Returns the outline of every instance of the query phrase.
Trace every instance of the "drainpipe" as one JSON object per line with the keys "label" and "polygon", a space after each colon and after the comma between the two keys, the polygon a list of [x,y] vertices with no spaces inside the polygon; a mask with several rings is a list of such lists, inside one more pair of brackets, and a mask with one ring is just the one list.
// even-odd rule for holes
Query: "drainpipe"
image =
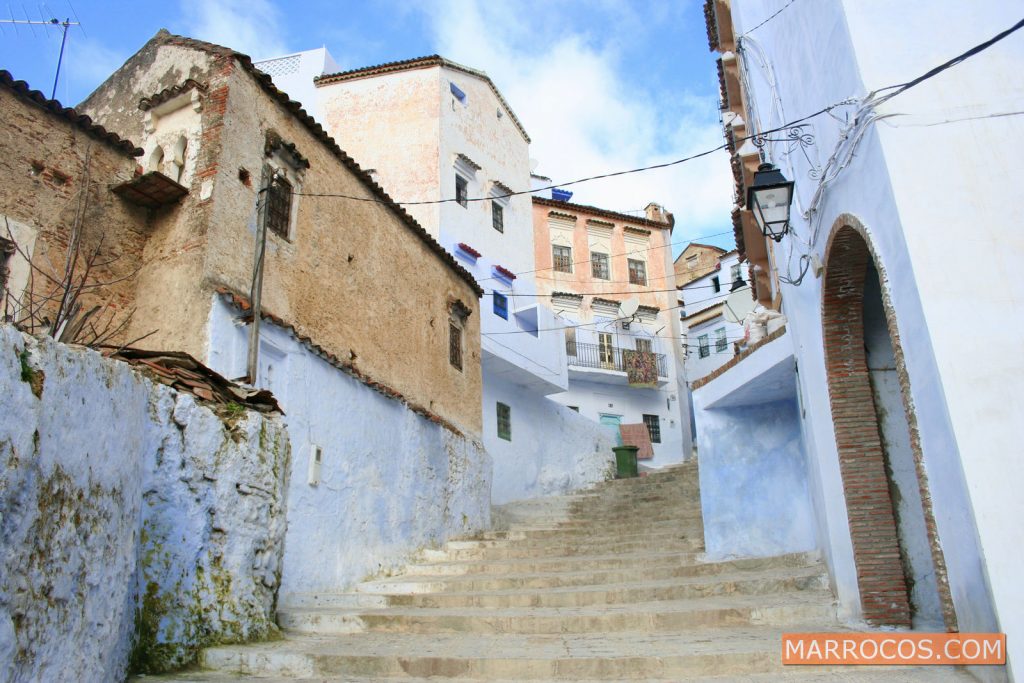
{"label": "drainpipe", "polygon": [[271,175],[267,180],[265,185],[258,193],[258,203],[255,258],[250,296],[253,318],[249,331],[247,367],[247,377],[249,384],[256,388],[257,382],[258,357],[259,345],[259,334],[261,319],[261,302],[265,256],[266,240],[266,223],[269,200],[268,196],[269,188],[275,176]]}

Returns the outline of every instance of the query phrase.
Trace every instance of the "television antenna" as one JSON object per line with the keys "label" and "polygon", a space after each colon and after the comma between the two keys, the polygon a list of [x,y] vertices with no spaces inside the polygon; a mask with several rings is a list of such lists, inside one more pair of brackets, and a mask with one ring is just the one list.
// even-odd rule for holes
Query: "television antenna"
{"label": "television antenna", "polygon": [[[0,19],[0,25],[6,24],[13,25],[16,31],[19,26],[27,26],[34,32],[34,26],[57,27],[62,31],[60,48],[54,81],[50,99],[55,99],[66,43],[69,28],[73,26],[81,26],[80,21],[73,21],[66,17],[63,21],[55,17],[48,19],[35,20],[29,19],[26,11],[26,18],[23,20],[14,18],[13,12],[10,19]],[[75,10],[71,8],[73,15]]]}

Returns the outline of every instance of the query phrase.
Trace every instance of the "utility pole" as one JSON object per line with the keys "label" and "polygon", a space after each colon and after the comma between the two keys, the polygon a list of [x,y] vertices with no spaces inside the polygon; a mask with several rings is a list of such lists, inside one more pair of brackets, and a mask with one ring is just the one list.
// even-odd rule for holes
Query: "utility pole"
{"label": "utility pole", "polygon": [[253,318],[249,331],[247,367],[247,380],[253,387],[257,386],[259,342],[259,334],[261,319],[261,303],[266,244],[266,229],[269,200],[269,191],[275,177],[272,172],[266,178],[264,187],[257,193],[257,220],[255,258],[250,296]]}

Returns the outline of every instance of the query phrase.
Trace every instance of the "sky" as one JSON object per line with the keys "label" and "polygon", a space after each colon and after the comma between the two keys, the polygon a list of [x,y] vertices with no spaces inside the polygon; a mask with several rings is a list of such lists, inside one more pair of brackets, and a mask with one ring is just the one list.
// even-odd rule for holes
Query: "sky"
{"label": "sky", "polygon": [[[716,69],[707,44],[701,0],[300,0],[136,1],[51,0],[0,4],[0,19],[70,19],[82,25],[70,28],[56,99],[74,107],[161,28],[224,45],[259,59],[325,46],[343,70],[436,53],[489,74],[532,136],[530,157],[537,160],[536,172],[559,182],[672,161],[722,144]],[[672,167],[576,185],[572,201],[632,213],[654,200],[676,216],[674,256],[692,239],[732,249],[731,225],[732,179],[725,151]],[[49,26],[29,28],[0,23],[0,67],[50,96],[60,47],[60,28]]]}

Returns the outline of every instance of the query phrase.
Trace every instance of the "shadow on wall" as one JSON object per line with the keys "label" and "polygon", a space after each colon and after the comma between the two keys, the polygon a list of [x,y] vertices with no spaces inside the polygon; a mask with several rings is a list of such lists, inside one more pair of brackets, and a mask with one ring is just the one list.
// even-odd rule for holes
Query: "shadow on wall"
{"label": "shadow on wall", "polygon": [[798,406],[794,398],[769,403],[698,411],[697,416],[700,465],[700,484],[706,551],[709,560],[745,557],[765,557],[788,553],[810,551],[816,548],[813,510],[807,484],[806,455],[800,427]]}

